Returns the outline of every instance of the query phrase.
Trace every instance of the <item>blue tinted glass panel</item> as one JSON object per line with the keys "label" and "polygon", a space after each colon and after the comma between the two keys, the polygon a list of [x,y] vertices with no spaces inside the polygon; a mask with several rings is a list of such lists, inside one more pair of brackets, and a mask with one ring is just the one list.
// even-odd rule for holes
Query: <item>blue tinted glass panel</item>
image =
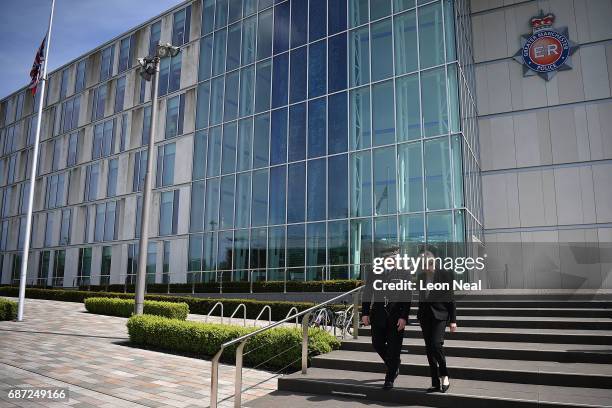
{"label": "blue tinted glass panel", "polygon": [[270,159],[271,165],[285,163],[287,155],[287,108],[285,108],[272,111],[271,118],[271,136]]}
{"label": "blue tinted glass panel", "polygon": [[[349,253],[348,251],[349,247],[348,240],[349,238],[348,221],[337,221],[335,222],[329,222],[327,234],[328,234],[328,263],[332,265],[346,265],[349,261]],[[336,276],[332,276],[331,279],[346,279],[347,277],[340,274]],[[346,269],[344,269],[345,273],[346,275]]]}
{"label": "blue tinted glass panel", "polygon": [[257,52],[257,58],[262,59],[270,56],[272,51],[272,42],[273,28],[272,24],[273,16],[272,10],[271,9],[264,12],[260,13],[258,17],[258,21]]}
{"label": "blue tinted glass panel", "polygon": [[263,167],[268,165],[269,151],[269,136],[270,114],[265,114],[255,117],[254,126],[253,153],[253,168]]}
{"label": "blue tinted glass panel", "polygon": [[373,124],[373,144],[374,146],[392,143],[395,141],[394,112],[393,81],[389,81],[372,86],[372,102]]}
{"label": "blue tinted glass panel", "polygon": [[210,130],[209,134],[208,147],[207,170],[207,176],[209,177],[216,176],[220,174],[221,155],[222,141],[222,131],[220,126]]}
{"label": "blue tinted glass panel", "polygon": [[[299,224],[297,225],[289,225],[287,228],[287,267],[303,266],[305,262],[305,224]],[[303,276],[303,268],[299,268],[299,270]],[[287,271],[288,275],[291,274],[291,270]],[[299,272],[295,274],[299,276]]]}
{"label": "blue tinted glass panel", "polygon": [[426,203],[426,210],[432,210],[450,208],[452,201],[452,171],[450,161],[450,149],[448,137],[444,137],[426,141],[424,147],[425,181]]}
{"label": "blue tinted glass panel", "polygon": [[448,212],[436,212],[427,214],[427,238],[428,242],[448,242],[453,240],[452,227],[452,214],[449,210]]}
{"label": "blue tinted glass panel", "polygon": [[229,22],[231,23],[236,21],[240,19],[242,15],[242,0],[230,0],[229,9]]}
{"label": "blue tinted glass panel", "polygon": [[286,187],[286,166],[278,166],[270,169],[270,186],[269,199],[270,205],[269,224],[285,224]]}
{"label": "blue tinted glass panel", "polygon": [[308,65],[309,69],[308,74],[308,95],[310,99],[324,94],[326,90],[326,71],[327,73],[326,64],[326,41],[324,40],[319,42],[309,45],[309,60]]}
{"label": "blue tinted glass panel", "polygon": [[306,237],[307,245],[306,264],[310,266],[321,265],[326,265],[326,226],[324,222],[320,223],[312,223],[307,225],[307,230]]}
{"label": "blue tinted glass panel", "polygon": [[347,96],[347,92],[341,92],[328,97],[328,154],[340,153],[347,151],[348,144],[347,129],[348,131]]}
{"label": "blue tinted glass panel", "polygon": [[305,209],[306,191],[304,187],[306,183],[305,163],[303,162],[288,165],[288,176],[287,209],[287,223],[301,222],[305,220]]}
{"label": "blue tinted glass panel", "polygon": [[350,163],[350,216],[355,217],[368,216],[372,214],[372,192],[371,159],[371,151],[367,150],[351,154]]}
{"label": "blue tinted glass panel", "polygon": [[269,228],[268,236],[267,268],[285,268],[285,227],[279,227]]}
{"label": "blue tinted glass panel", "polygon": [[221,178],[220,195],[220,229],[232,228],[234,224],[234,197],[235,175]]}
{"label": "blue tinted glass panel", "polygon": [[290,0],[291,6],[291,47],[293,48],[305,44],[307,40],[307,30],[308,8],[308,2],[303,0]]}
{"label": "blue tinted glass panel", "polygon": [[368,86],[350,91],[350,103],[349,101],[350,123],[349,133],[350,135],[350,149],[352,150],[370,147],[371,143],[371,125],[370,102],[370,91]]}
{"label": "blue tinted glass panel", "polygon": [[328,219],[344,218],[348,217],[348,157],[346,154],[340,155],[329,157],[328,166]]}
{"label": "blue tinted glass panel", "polygon": [[415,0],[394,0],[393,3],[393,8],[394,12],[397,12],[401,11],[406,10],[415,6]]}
{"label": "blue tinted glass panel", "polygon": [[290,162],[304,159],[306,155],[306,103],[300,103],[302,104],[292,105],[289,109],[289,130],[288,153]]}
{"label": "blue tinted glass panel", "polygon": [[260,11],[265,8],[272,6],[274,2],[274,0],[259,0],[258,3],[258,10],[260,10]]}
{"label": "blue tinted glass panel", "polygon": [[390,217],[378,217],[374,219],[374,234],[375,240],[374,244],[376,248],[383,248],[397,245],[398,241],[397,232],[397,224],[396,226],[397,219],[395,215]]}
{"label": "blue tinted glass panel", "polygon": [[203,4],[202,19],[202,35],[212,32],[214,28],[214,14],[215,0],[204,0]]}
{"label": "blue tinted glass panel", "polygon": [[356,86],[365,84],[369,82],[370,76],[369,37],[368,26],[355,30],[354,30],[349,33],[349,50],[350,66],[349,64],[350,74],[349,72],[351,86]]}
{"label": "blue tinted glass panel", "polygon": [[288,96],[288,78],[289,58],[289,54],[286,53],[281,55],[276,56],[273,61],[273,70],[272,93],[272,108],[283,106],[287,104]]}
{"label": "blue tinted glass panel", "polygon": [[326,101],[324,97],[316,100],[309,101],[308,106],[308,158],[323,156],[326,152]]}
{"label": "blue tinted glass panel", "polygon": [[375,215],[396,213],[396,160],[394,147],[387,147],[373,150],[374,190],[374,206]]}
{"label": "blue tinted glass panel", "polygon": [[329,38],[328,42],[329,44],[329,61],[328,68],[329,84],[328,91],[329,93],[341,90],[346,89],[347,85],[347,43],[346,34],[345,33]]}
{"label": "blue tinted glass panel", "polygon": [[321,220],[325,219],[326,213],[326,188],[325,184],[326,176],[326,161],[323,157],[323,159],[312,160],[307,162],[307,220],[312,221]]}
{"label": "blue tinted glass panel", "polygon": [[350,27],[355,27],[364,24],[368,22],[369,15],[368,6],[368,0],[349,0],[348,10],[349,8],[349,23]]}
{"label": "blue tinted glass panel", "polygon": [[224,29],[219,31],[215,32],[214,37],[213,64],[213,75],[222,74],[225,70],[226,44],[227,37],[227,33],[226,29]]}
{"label": "blue tinted glass panel", "polygon": [[370,18],[372,21],[386,16],[391,13],[391,0],[370,0]]}
{"label": "blue tinted glass panel", "polygon": [[256,33],[256,16],[243,20],[242,36],[241,53],[241,57],[242,65],[246,65],[251,63],[255,61]]}
{"label": "blue tinted glass panel", "polygon": [[398,145],[398,184],[399,212],[409,212],[422,211],[423,207],[423,182],[421,142],[405,144]]}
{"label": "blue tinted glass panel", "polygon": [[210,124],[213,125],[221,123],[222,119],[223,110],[224,102],[223,96],[224,88],[224,77],[220,77],[212,80],[211,100],[210,107]]}
{"label": "blue tinted glass panel", "polygon": [[309,41],[311,42],[321,38],[326,35],[326,20],[327,15],[326,8],[326,0],[309,0]]}
{"label": "blue tinted glass panel", "polygon": [[194,146],[193,161],[192,178],[193,180],[202,179],[205,177],[206,164],[207,150],[207,131],[197,131],[194,137]]}
{"label": "blue tinted glass panel", "polygon": [[192,184],[191,195],[190,227],[190,231],[192,232],[203,231],[204,213],[205,185],[203,180]]}
{"label": "blue tinted glass panel", "polygon": [[268,169],[253,172],[252,181],[252,204],[251,202],[252,215],[251,226],[261,226],[267,224],[268,196]]}
{"label": "blue tinted glass panel", "polygon": [[239,71],[235,71],[226,76],[225,89],[225,100],[224,117],[224,121],[236,119],[238,112],[238,97],[239,75]]}
{"label": "blue tinted glass panel", "polygon": [[[220,270],[231,270],[232,266],[232,255],[233,231],[224,231],[218,233],[218,243],[217,262],[218,260],[217,269]],[[224,279],[222,275],[218,275],[220,280]],[[227,273],[226,276],[230,276]]]}
{"label": "blue tinted glass panel", "polygon": [[216,0],[215,17],[215,28],[220,28],[227,25],[228,11],[228,0]]}
{"label": "blue tinted glass panel", "polygon": [[245,17],[250,15],[257,11],[257,0],[243,0],[243,14]]}
{"label": "blue tinted glass panel", "polygon": [[213,46],[213,35],[202,38],[200,41],[200,50],[199,73],[199,80],[201,81],[209,78],[211,74],[211,69]]}
{"label": "blue tinted glass panel", "polygon": [[240,121],[238,128],[238,137],[237,160],[237,165],[238,171],[248,170],[251,168],[252,158],[252,149],[253,127],[253,121],[251,117]]}
{"label": "blue tinted glass panel", "polygon": [[303,47],[298,49],[291,51],[291,65],[290,70],[291,74],[290,87],[290,102],[292,103],[301,101],[306,99],[307,68],[306,57],[307,47]]}
{"label": "blue tinted glass panel", "polygon": [[448,132],[448,116],[446,86],[446,77],[444,68],[435,69],[427,71],[421,74],[421,86],[423,129],[424,136],[434,136]]}
{"label": "blue tinted glass panel", "polygon": [[418,244],[419,244],[425,241],[424,226],[424,219],[423,214],[413,214],[409,215],[399,215],[399,240],[405,253],[413,253],[418,250]]}
{"label": "blue tinted glass panel", "polygon": [[208,179],[206,183],[205,217],[204,218],[204,230],[214,230],[218,229],[218,221],[219,199],[219,178],[215,178],[211,179]]}
{"label": "blue tinted glass panel", "polygon": [[395,63],[396,75],[414,71],[418,68],[417,51],[417,35],[415,11],[402,14],[394,18],[394,32],[395,54]]}
{"label": "blue tinted glass panel", "polygon": [[235,172],[236,158],[236,151],[237,129],[237,122],[234,122],[223,125],[223,136],[222,159],[222,166],[221,170],[222,174],[226,174],[230,173]]}
{"label": "blue tinted glass panel", "polygon": [[419,9],[419,43],[420,63],[421,69],[432,66],[438,65],[444,62],[444,43],[443,22],[441,2],[436,3],[423,7]]}
{"label": "blue tinted glass panel", "polygon": [[398,131],[398,141],[405,141],[420,138],[421,134],[421,119],[419,99],[419,93],[418,74],[406,76],[396,79],[396,98],[397,96],[396,112]]}
{"label": "blue tinted glass panel", "polygon": [[375,81],[387,78],[393,75],[393,57],[391,19],[388,19],[371,25],[371,35],[372,39],[371,52],[371,71],[372,81]]}
{"label": "blue tinted glass panel", "polygon": [[232,70],[236,68],[240,65],[241,37],[241,25],[242,24],[238,23],[228,28],[227,53],[226,71]]}
{"label": "blue tinted glass panel", "polygon": [[253,114],[254,108],[254,97],[255,75],[255,67],[252,65],[242,69],[240,75],[240,96],[239,109],[240,117],[248,116]]}
{"label": "blue tinted glass panel", "polygon": [[237,228],[248,227],[250,220],[251,187],[251,172],[245,172],[237,175],[236,185],[235,222]]}
{"label": "blue tinted glass panel", "polygon": [[196,129],[200,129],[208,126],[208,121],[210,89],[210,82],[205,82],[198,85],[197,97],[196,120]]}
{"label": "blue tinted glass panel", "polygon": [[328,0],[328,16],[329,36],[339,32],[346,30],[347,22],[347,0]]}
{"label": "blue tinted glass panel", "polygon": [[289,2],[284,2],[275,7],[274,18],[274,54],[286,51],[289,46],[289,13],[290,7]]}
{"label": "blue tinted glass panel", "polygon": [[271,63],[269,59],[267,61],[258,63],[256,71],[256,85],[255,108],[255,112],[258,113],[270,109],[270,93]]}

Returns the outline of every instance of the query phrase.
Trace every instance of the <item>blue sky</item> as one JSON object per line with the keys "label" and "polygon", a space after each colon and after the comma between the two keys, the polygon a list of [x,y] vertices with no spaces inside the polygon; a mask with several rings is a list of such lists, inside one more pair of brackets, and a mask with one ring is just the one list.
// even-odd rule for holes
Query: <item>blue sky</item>
{"label": "blue sky", "polygon": [[[183,1],[181,0],[56,0],[55,12],[49,59],[49,67],[50,71],[79,56],[137,25]],[[37,49],[47,29],[51,0],[0,0],[0,99],[29,83],[29,72]]]}

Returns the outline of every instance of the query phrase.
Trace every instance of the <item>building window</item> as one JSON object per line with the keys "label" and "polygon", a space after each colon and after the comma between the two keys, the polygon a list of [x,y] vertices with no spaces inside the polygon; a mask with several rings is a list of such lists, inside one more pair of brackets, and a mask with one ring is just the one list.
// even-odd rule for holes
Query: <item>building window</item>
{"label": "building window", "polygon": [[98,191],[99,164],[100,163],[95,163],[87,166],[86,171],[85,190],[84,197],[85,201],[92,201],[97,199]]}
{"label": "building window", "polygon": [[94,129],[92,160],[94,160],[114,154],[114,137],[115,119],[110,119],[103,123],[95,124]]}
{"label": "building window", "polygon": [[2,217],[8,217],[11,213],[11,197],[13,189],[13,188],[14,187],[10,186],[6,188],[5,188],[2,201]]}
{"label": "building window", "polygon": [[20,210],[19,213],[24,215],[27,211],[28,202],[30,187],[29,183],[24,182],[21,186],[20,193],[20,202],[19,206]]}
{"label": "building window", "polygon": [[157,165],[156,186],[158,187],[162,187],[170,185],[174,183],[174,172],[176,148],[175,142],[158,147]]}
{"label": "building window", "polygon": [[50,209],[65,205],[66,196],[65,191],[65,173],[61,173],[50,176],[48,176],[47,181],[46,204],[46,208]]}
{"label": "building window", "polygon": [[157,242],[150,242],[148,245],[147,251],[146,274],[146,283],[155,283],[156,272],[157,266],[156,260],[157,250]]}
{"label": "building window", "polygon": [[158,93],[162,96],[180,89],[181,66],[182,62],[182,55],[180,52],[177,56],[164,58],[160,60],[159,84]]}
{"label": "building window", "polygon": [[61,120],[62,128],[62,132],[68,131],[78,127],[79,116],[80,108],[80,95],[67,101],[62,104],[62,116]]}
{"label": "building window", "polygon": [[118,167],[118,159],[116,158],[108,161],[108,167],[107,190],[107,197],[114,197],[117,193],[117,189]]}
{"label": "building window", "polygon": [[165,137],[166,139],[174,137],[183,133],[184,111],[185,95],[181,94],[167,100],[166,122],[165,131]]}
{"label": "building window", "polygon": [[8,160],[7,184],[11,184],[15,182],[15,170],[16,164],[17,154],[12,154]]}
{"label": "building window", "polygon": [[179,190],[172,191],[162,192],[160,195],[160,210],[159,233],[160,236],[165,235],[177,234],[179,202]]}
{"label": "building window", "polygon": [[143,109],[143,115],[142,134],[141,145],[148,145],[150,139],[151,129],[151,106],[149,105]]}
{"label": "building window", "polygon": [[139,249],[138,244],[128,244],[128,257],[127,262],[126,277],[125,284],[134,284],[135,282],[138,265]]}
{"label": "building window", "polygon": [[134,157],[133,164],[134,162],[133,181],[133,192],[141,191],[144,185],[144,180],[146,172],[148,159],[146,150],[142,150],[134,153]]}
{"label": "building window", "polygon": [[76,68],[75,90],[75,94],[81,91],[85,88],[86,84],[86,60],[83,60],[79,61]]}
{"label": "building window", "polygon": [[156,51],[156,47],[158,44],[160,40],[161,32],[161,21],[157,21],[150,26],[150,33],[149,50],[149,54],[147,55],[155,55]]}
{"label": "building window", "polygon": [[60,159],[62,148],[62,140],[63,139],[59,138],[52,141],[53,145],[52,163],[51,167],[52,171],[57,171],[61,166]]}
{"label": "building window", "polygon": [[191,14],[191,6],[187,7],[174,13],[173,20],[172,40],[172,44],[176,46],[180,46],[188,42],[189,42],[189,37]]}
{"label": "building window", "polygon": [[94,232],[94,242],[110,241],[116,239],[116,223],[118,219],[117,214],[117,201],[113,201],[96,205]]}
{"label": "building window", "polygon": [[59,245],[69,245],[70,243],[71,214],[72,214],[71,209],[63,209],[61,215],[61,219],[60,234]]}
{"label": "building window", "polygon": [[41,251],[40,253],[36,284],[39,286],[46,286],[47,284],[49,271],[50,257],[50,251]]}
{"label": "building window", "polygon": [[55,213],[51,212],[46,213],[45,235],[45,246],[49,247],[54,245],[53,244],[53,231],[54,217]]}
{"label": "building window", "polygon": [[112,75],[113,62],[114,50],[114,45],[110,45],[102,51],[101,56],[100,76],[99,81],[101,82],[111,77]]}
{"label": "building window", "polygon": [[123,72],[130,68],[131,63],[134,50],[135,40],[135,36],[131,35],[130,37],[127,37],[121,40],[120,44],[119,61],[118,72]]}
{"label": "building window", "polygon": [[67,94],[70,70],[69,68],[64,68],[66,69],[62,70],[61,77],[60,96],[60,100],[65,98]]}
{"label": "building window", "polygon": [[26,147],[29,147],[33,145],[35,140],[36,132],[37,119],[37,115],[33,115],[35,116],[31,116],[28,120],[27,134],[27,138]]}
{"label": "building window", "polygon": [[67,164],[68,167],[76,165],[77,163],[79,151],[79,136],[78,131],[69,135],[68,141]]}
{"label": "building window", "polygon": [[65,250],[56,250],[54,254],[53,271],[52,282],[52,286],[63,286],[64,284],[65,255]]}
{"label": "building window", "polygon": [[127,134],[128,124],[128,114],[124,113],[121,117],[120,139],[120,143],[119,150],[121,152],[125,151],[126,147]]}
{"label": "building window", "polygon": [[142,196],[137,196],[136,199],[136,203],[135,224],[135,235],[134,233],[135,238],[139,238],[140,236],[141,225],[142,207]]}
{"label": "building window", "polygon": [[104,84],[94,89],[93,94],[92,119],[92,121],[100,119],[104,117],[105,111],[105,107],[107,95],[107,84]]}
{"label": "building window", "polygon": [[163,241],[163,245],[162,266],[162,283],[166,284],[170,282],[170,241]]}
{"label": "building window", "polygon": [[101,265],[100,270],[100,285],[108,285],[110,282],[111,269],[112,253],[112,247],[108,246],[103,246],[102,249]]}
{"label": "building window", "polygon": [[79,253],[77,269],[77,286],[85,286],[90,284],[91,271],[92,249],[91,247],[87,247],[83,248],[79,248]]}
{"label": "building window", "polygon": [[121,76],[123,77],[118,78],[116,82],[115,95],[115,101],[114,112],[116,113],[122,111],[124,107],[124,102],[126,82],[126,76]]}

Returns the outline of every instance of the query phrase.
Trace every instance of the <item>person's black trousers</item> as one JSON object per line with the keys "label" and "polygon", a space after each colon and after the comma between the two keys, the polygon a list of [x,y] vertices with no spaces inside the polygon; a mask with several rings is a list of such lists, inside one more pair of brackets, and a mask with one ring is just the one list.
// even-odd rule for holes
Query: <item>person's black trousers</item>
{"label": "person's black trousers", "polygon": [[448,373],[445,356],[443,348],[444,340],[444,334],[447,322],[443,320],[438,320],[432,317],[427,317],[419,321],[420,323],[426,348],[427,358],[429,363],[432,382],[433,387],[440,387],[440,376],[448,376]]}
{"label": "person's black trousers", "polygon": [[384,317],[386,318],[373,320],[371,324],[372,344],[375,350],[383,360],[387,368],[387,375],[393,375],[399,367],[400,361],[400,357],[404,334],[404,330],[400,331],[397,330],[397,322],[400,317]]}

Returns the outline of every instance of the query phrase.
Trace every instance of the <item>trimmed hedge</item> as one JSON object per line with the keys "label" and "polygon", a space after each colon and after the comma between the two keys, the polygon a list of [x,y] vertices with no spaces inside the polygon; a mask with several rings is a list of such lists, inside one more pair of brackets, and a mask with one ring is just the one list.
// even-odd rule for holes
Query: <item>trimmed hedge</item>
{"label": "trimmed hedge", "polygon": [[[98,297],[91,297],[84,300],[85,307],[88,312],[98,314],[123,317],[128,317],[132,316],[134,309],[135,301],[131,299],[125,299]],[[143,311],[145,314],[154,315],[183,320],[186,320],[189,313],[189,308],[187,304],[183,302],[179,303],[147,300],[144,303],[144,307]]]}
{"label": "trimmed hedge", "polygon": [[[193,283],[151,284],[147,284],[147,292],[160,294],[171,293],[218,293],[250,293],[251,287],[250,282],[223,282],[222,286],[217,282],[212,282],[208,283]],[[328,281],[311,281],[305,282],[287,281],[286,286],[286,292],[345,292],[361,285],[361,281],[351,280],[332,280]],[[252,289],[253,293],[284,293],[285,285],[283,281],[260,281],[253,282]],[[121,292],[134,293],[134,285],[110,284],[112,285],[93,285],[80,287],[81,290],[98,291]]]}
{"label": "trimmed hedge", "polygon": [[[200,298],[184,296],[154,295],[146,295],[144,299],[158,301],[186,303],[189,307],[190,313],[199,314],[207,314],[217,301],[222,301],[224,305],[224,316],[230,316],[239,304],[244,303],[246,306],[248,319],[255,319],[261,310],[266,305],[270,305],[272,310],[272,320],[280,320],[285,318],[291,308],[295,307],[300,311],[304,310],[314,305],[314,303],[306,302],[271,301],[262,301],[247,299],[228,299]],[[93,292],[72,290],[54,289],[45,289],[27,288],[25,296],[29,298],[76,302],[82,302],[86,299],[92,297],[100,297],[126,299],[133,299],[133,294],[102,292]],[[18,287],[0,287],[0,296],[17,296]],[[220,316],[220,310],[218,307],[212,315],[216,316]],[[235,316],[241,318],[242,316],[242,310]],[[261,317],[267,319],[267,313]]]}
{"label": "trimmed hedge", "polygon": [[0,298],[0,321],[9,320],[15,320],[17,317],[18,303],[14,301],[9,300]]}
{"label": "trimmed hedge", "polygon": [[[200,357],[211,357],[219,350],[222,343],[252,332],[256,329],[237,326],[186,321],[146,315],[132,317],[126,322],[131,343],[141,347],[188,354]],[[246,344],[244,351],[244,364],[251,366],[259,366],[274,369],[299,368],[301,363],[301,328],[278,327],[264,332],[251,338]],[[340,341],[329,333],[317,328],[310,328],[309,333],[309,359],[314,356],[332,351],[340,347]],[[230,362],[235,358],[235,346],[227,348],[223,355],[223,360]]]}

